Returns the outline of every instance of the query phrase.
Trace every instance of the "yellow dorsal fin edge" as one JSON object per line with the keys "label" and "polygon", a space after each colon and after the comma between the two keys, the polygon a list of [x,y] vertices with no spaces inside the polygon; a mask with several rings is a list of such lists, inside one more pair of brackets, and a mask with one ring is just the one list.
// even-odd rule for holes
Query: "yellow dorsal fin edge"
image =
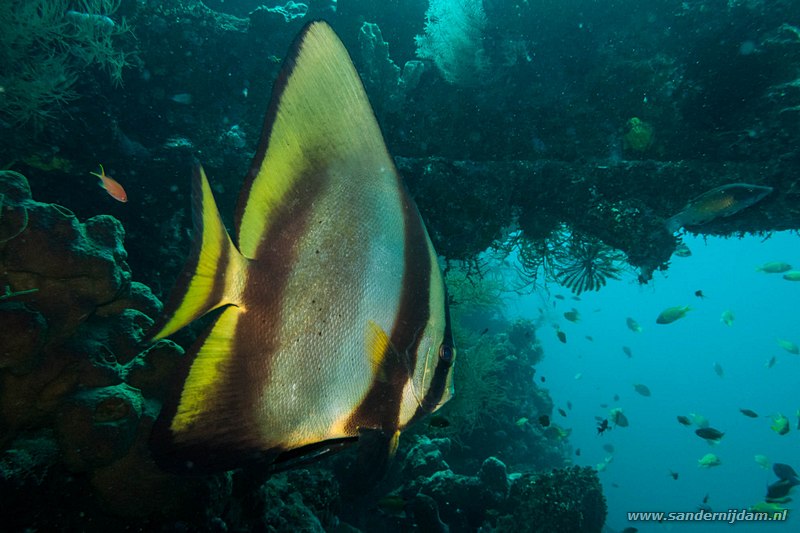
{"label": "yellow dorsal fin edge", "polygon": [[254,176],[239,205],[238,245],[244,257],[255,258],[259,245],[275,219],[276,208],[284,204],[288,192],[302,180],[326,172],[329,179],[351,179],[371,168],[393,166],[378,125],[360,79],[344,46],[329,26],[321,21],[310,24],[299,38],[285,64],[284,71],[276,87],[265,129],[268,134],[262,140],[258,152],[263,158],[256,157],[250,174]]}

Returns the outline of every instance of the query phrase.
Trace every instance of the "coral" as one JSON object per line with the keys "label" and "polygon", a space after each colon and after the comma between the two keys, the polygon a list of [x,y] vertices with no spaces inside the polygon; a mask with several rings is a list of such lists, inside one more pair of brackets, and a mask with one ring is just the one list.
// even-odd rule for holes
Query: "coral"
{"label": "coral", "polygon": [[[427,465],[436,469],[427,473],[412,467],[404,468],[402,479],[396,481],[388,499],[394,502],[400,499],[404,504],[402,513],[398,514],[396,508],[382,517],[370,511],[361,524],[367,530],[389,529],[394,530],[411,530],[413,523],[423,531],[504,531],[519,530],[527,532],[578,531],[599,531],[605,520],[606,510],[605,501],[596,472],[590,468],[574,468],[540,472],[509,473],[506,464],[495,456],[488,456],[475,467],[473,476],[453,472],[442,459],[430,461]],[[430,439],[420,435],[415,441],[405,460],[417,463],[422,456],[436,457],[434,450],[438,447],[445,452],[450,447],[446,439]]]}
{"label": "coral", "polygon": [[385,40],[377,23],[363,22],[359,31],[358,39],[361,56],[357,58],[360,75],[376,115],[381,123],[387,122],[387,114],[400,112],[404,104],[408,101],[411,94],[418,86],[425,70],[425,62],[414,60],[408,61],[404,64],[402,69],[395,64],[389,53],[389,44]]}
{"label": "coral", "polygon": [[487,22],[482,0],[431,0],[426,15],[425,34],[416,36],[417,54],[420,58],[432,60],[447,81],[460,86],[473,86],[486,82],[491,66],[483,44]]}
{"label": "coral", "polygon": [[318,470],[302,470],[275,475],[250,495],[244,495],[242,512],[252,529],[260,531],[301,531],[322,533],[333,525],[334,515],[338,505],[338,485],[330,472]]}
{"label": "coral", "polygon": [[383,38],[382,32],[377,24],[364,22],[360,29],[358,38],[363,66],[361,76],[370,99],[377,116],[381,117],[387,112],[396,110],[402,102],[403,96],[400,90],[401,69],[392,61],[389,52],[389,45]]}
{"label": "coral", "polygon": [[0,6],[0,26],[5,29],[0,34],[0,63],[16,67],[0,72],[0,86],[3,90],[0,106],[0,117],[16,127],[31,121],[40,129],[65,104],[80,97],[75,87],[85,67],[96,65],[105,70],[114,84],[121,85],[123,69],[130,65],[135,55],[130,45],[120,44],[121,38],[131,32],[124,19],[116,23],[111,17],[119,10],[121,0],[84,0],[77,2],[66,0],[9,0]]}
{"label": "coral", "polygon": [[498,346],[496,336],[485,336],[480,338],[476,345],[459,347],[459,360],[454,370],[455,396],[443,407],[442,414],[450,419],[454,431],[468,435],[483,427],[496,416],[497,412],[510,406],[513,402],[507,395],[501,376],[502,360],[497,359],[503,352],[503,345]]}
{"label": "coral", "polygon": [[[426,427],[422,424],[411,428],[411,432],[421,432],[446,439],[435,439],[426,447],[443,449],[443,458],[438,458],[432,453],[413,448],[409,453],[410,468],[434,468],[447,457],[446,464],[456,470],[477,468],[476,461],[490,454],[515,468],[550,468],[563,465],[566,446],[566,435],[561,433],[552,434],[543,430],[540,425],[526,422],[552,413],[552,402],[546,390],[538,388],[534,379],[534,365],[541,359],[542,351],[537,341],[535,324],[522,320],[511,322],[497,317],[491,324],[491,329],[480,335],[468,334],[460,321],[461,305],[453,308],[460,354],[454,377],[455,396],[436,413],[450,423],[443,426],[431,424]],[[448,442],[446,450],[438,442]],[[419,461],[422,456],[429,461]]]}
{"label": "coral", "polygon": [[[0,492],[12,492],[22,505],[27,490],[40,493],[39,498],[57,498],[66,471],[75,476],[87,497],[98,499],[98,513],[143,517],[179,508],[199,496],[197,482],[180,482],[154,468],[145,444],[157,410],[159,395],[183,350],[167,340],[143,350],[144,333],[162,307],[146,286],[132,282],[122,241],[125,234],[119,221],[102,214],[82,223],[64,207],[33,201],[26,179],[16,172],[1,172],[0,195],[3,199],[0,221],[0,267],[0,322],[4,326],[0,342],[0,465]],[[31,511],[30,515],[18,512],[13,524],[48,524],[52,518]]]}
{"label": "coral", "polygon": [[477,529],[484,521],[489,509],[496,508],[505,501],[508,482],[504,463],[493,457],[489,457],[483,463],[475,476],[469,476],[456,474],[449,470],[441,470],[426,478],[419,478],[412,484],[408,491],[428,496],[436,502],[441,520],[454,530]]}
{"label": "coral", "polygon": [[263,10],[267,13],[279,15],[283,17],[285,23],[289,23],[296,19],[302,19],[308,13],[309,7],[307,4],[299,3],[289,0],[285,5],[272,7],[264,6],[259,6],[255,11]]}
{"label": "coral", "polygon": [[525,473],[513,481],[506,507],[509,514],[498,521],[497,532],[558,532],[579,531],[587,533],[600,532],[605,522],[607,507],[596,471],[589,467],[574,467],[567,469],[556,470],[545,474]]}
{"label": "coral", "polygon": [[425,436],[416,436],[414,444],[406,454],[403,463],[403,476],[410,479],[414,479],[420,476],[429,476],[438,471],[450,469],[449,465],[445,462],[443,452],[449,451],[450,443],[449,439],[431,439]]}

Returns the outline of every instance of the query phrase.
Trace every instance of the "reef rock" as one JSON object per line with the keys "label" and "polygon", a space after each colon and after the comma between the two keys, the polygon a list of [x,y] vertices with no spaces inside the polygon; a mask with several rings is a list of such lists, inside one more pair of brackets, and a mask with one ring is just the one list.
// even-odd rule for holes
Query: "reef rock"
{"label": "reef rock", "polygon": [[589,533],[602,531],[608,509],[596,471],[589,467],[574,467],[565,469],[560,469],[544,474],[525,473],[514,480],[506,504],[506,515],[498,519],[497,532],[533,532],[578,531]]}
{"label": "reef rock", "polygon": [[[197,482],[176,482],[176,478],[155,469],[145,445],[158,408],[159,393],[183,351],[167,340],[147,348],[144,335],[162,306],[146,286],[131,281],[121,224],[115,218],[101,214],[81,223],[67,208],[33,201],[26,178],[15,172],[3,170],[0,174],[0,398],[0,493],[15,497],[3,501],[23,505],[30,500],[31,509],[16,508],[12,526],[46,528],[57,520],[65,528],[71,515],[46,514],[50,502],[64,509],[63,484],[71,483],[87,498],[75,508],[86,508],[94,500],[98,515],[148,517],[177,508],[197,495]],[[119,497],[121,493],[136,494],[135,501]],[[25,498],[26,489],[36,493],[37,498]]]}

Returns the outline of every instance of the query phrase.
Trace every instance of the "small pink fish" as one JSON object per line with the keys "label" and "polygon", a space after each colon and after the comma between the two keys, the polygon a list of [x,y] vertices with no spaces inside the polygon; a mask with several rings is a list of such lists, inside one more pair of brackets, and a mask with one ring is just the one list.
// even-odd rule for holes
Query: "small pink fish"
{"label": "small pink fish", "polygon": [[100,174],[93,172],[89,174],[99,177],[101,181],[100,185],[105,189],[110,196],[118,201],[125,203],[128,199],[127,194],[122,185],[112,178],[106,175],[102,164],[100,164],[101,173]]}

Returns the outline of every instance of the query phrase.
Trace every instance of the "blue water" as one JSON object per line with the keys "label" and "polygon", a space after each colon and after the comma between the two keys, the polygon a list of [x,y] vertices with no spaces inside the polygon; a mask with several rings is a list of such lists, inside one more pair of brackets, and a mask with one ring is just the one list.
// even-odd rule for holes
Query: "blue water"
{"label": "blue water", "polygon": [[[800,406],[800,357],[783,350],[775,340],[781,338],[800,343],[800,283],[785,281],[780,275],[756,272],[756,267],[768,261],[784,261],[800,267],[800,236],[782,232],[765,241],[758,237],[731,239],[685,237],[685,241],[694,254],[687,258],[674,257],[669,270],[644,287],[637,284],[632,274],[610,284],[597,293],[582,293],[580,301],[571,300],[569,291],[550,283],[543,291],[516,299],[509,304],[513,314],[534,318],[545,310],[545,321],[538,335],[546,354],[536,373],[544,376],[556,406],[566,409],[567,400],[574,404],[566,419],[554,413],[554,421],[572,429],[571,444],[582,451],[575,464],[594,466],[613,454],[613,460],[600,475],[609,506],[607,525],[617,531],[632,525],[642,531],[682,530],[686,524],[628,523],[627,511],[695,511],[707,493],[712,511],[746,508],[765,499],[766,485],[778,479],[754,461],[755,454],[764,454],[773,462],[784,462],[800,468],[800,439],[795,412]],[[713,447],[694,434],[695,427],[680,426],[675,416],[697,413],[709,418],[711,426],[726,433],[720,443]],[[600,408],[601,403],[622,407],[631,424],[597,436],[595,416],[607,417],[609,408]],[[669,325],[657,325],[655,319],[665,307],[690,304],[693,310],[685,317]],[[793,424],[790,433],[781,437],[770,429],[772,415],[783,412]],[[708,452],[718,454],[723,464],[711,469],[698,468],[697,460]],[[730,531],[730,525],[703,523],[692,526],[704,532]],[[575,307],[582,314],[580,323],[568,322],[561,313]],[[767,524],[739,524],[735,531],[763,531]],[[649,398],[635,393],[633,383],[645,383],[653,393]],[[630,331],[625,324],[630,315],[644,328],[640,334]],[[724,311],[731,310],[736,317],[730,328],[719,320]],[[797,526],[790,518],[789,524],[769,524],[771,530],[790,530]],[[557,325],[567,334],[567,344],[558,341],[552,325]],[[761,415],[757,420],[743,416],[738,408],[749,408]],[[778,359],[773,369],[764,366],[773,355]],[[611,455],[601,448],[608,442],[616,448]],[[713,369],[718,361],[725,374],[720,378]],[[626,357],[621,347],[631,347],[633,358]],[[693,294],[700,289],[707,296],[702,300]],[[565,295],[565,300],[554,299],[555,294]],[[680,475],[673,481],[670,470]]]}

